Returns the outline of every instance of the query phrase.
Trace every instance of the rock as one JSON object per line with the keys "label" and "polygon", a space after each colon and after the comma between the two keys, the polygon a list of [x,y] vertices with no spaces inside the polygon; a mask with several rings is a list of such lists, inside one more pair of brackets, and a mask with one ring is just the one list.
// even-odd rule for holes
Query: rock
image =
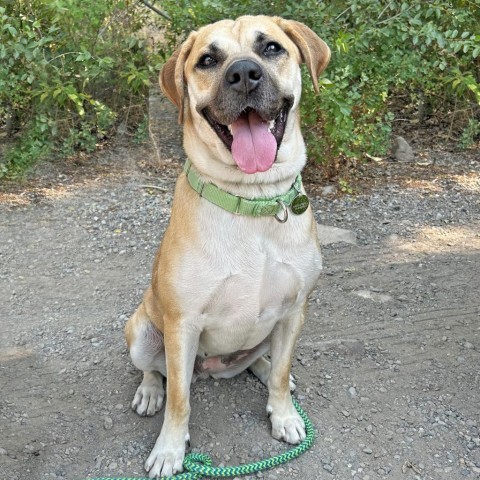
{"label": "rock", "polygon": [[415,160],[415,156],[412,148],[404,138],[398,135],[393,141],[392,152],[395,159],[400,162],[411,162]]}
{"label": "rock", "polygon": [[337,190],[336,186],[332,185],[329,185],[322,187],[321,193],[323,197],[324,196],[335,195],[337,191]]}
{"label": "rock", "polygon": [[107,416],[104,420],[104,428],[107,430],[109,430],[113,428],[113,422],[112,418],[108,417]]}
{"label": "rock", "polygon": [[366,299],[369,299],[375,302],[380,303],[385,303],[393,300],[393,298],[389,295],[372,292],[368,290],[360,290],[352,292],[354,293],[354,294]]}
{"label": "rock", "polygon": [[355,233],[349,230],[339,228],[325,225],[317,224],[317,232],[319,240],[321,245],[326,245],[338,243],[342,242],[355,245],[357,244],[356,235]]}
{"label": "rock", "polygon": [[356,388],[352,386],[348,390],[348,394],[352,397],[357,397],[357,393]]}

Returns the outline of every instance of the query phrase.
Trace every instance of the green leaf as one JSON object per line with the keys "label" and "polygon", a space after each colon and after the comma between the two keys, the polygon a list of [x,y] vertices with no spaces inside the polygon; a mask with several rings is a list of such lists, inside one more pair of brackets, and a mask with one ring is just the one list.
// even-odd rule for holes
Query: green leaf
{"label": "green leaf", "polygon": [[86,51],[78,54],[75,60],[77,61],[84,62],[90,60],[92,57],[91,53],[87,51]]}
{"label": "green leaf", "polygon": [[11,35],[13,37],[17,36],[18,32],[16,28],[9,24],[5,26],[4,29],[8,30],[8,31]]}

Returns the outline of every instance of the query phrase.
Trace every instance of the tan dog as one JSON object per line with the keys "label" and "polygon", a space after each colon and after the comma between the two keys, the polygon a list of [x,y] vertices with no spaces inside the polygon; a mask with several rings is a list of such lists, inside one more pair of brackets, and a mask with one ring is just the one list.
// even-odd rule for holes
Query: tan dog
{"label": "tan dog", "polygon": [[[300,63],[306,62],[316,90],[318,76],[328,63],[331,51],[316,34],[303,24],[278,18],[245,16],[212,24],[192,33],[164,66],[160,80],[163,91],[179,109],[179,121],[184,123],[184,147],[189,159],[187,171],[178,178],[170,222],[155,260],[152,281],[140,306],[130,319],[125,330],[133,363],[145,373],[131,406],[141,415],[153,415],[161,408],[164,396],[163,377],[167,377],[167,399],[163,427],[145,466],[151,478],[182,472],[185,444],[189,440],[190,386],[194,374],[209,374],[216,378],[229,378],[248,368],[269,388],[267,408],[271,420],[273,437],[297,444],[305,437],[304,423],[292,405],[290,390],[294,387],[290,373],[293,349],[303,323],[307,297],[315,285],[322,266],[314,219],[298,175],[305,163],[305,148],[299,127],[298,108],[301,92]],[[263,356],[269,352],[271,363]]]}

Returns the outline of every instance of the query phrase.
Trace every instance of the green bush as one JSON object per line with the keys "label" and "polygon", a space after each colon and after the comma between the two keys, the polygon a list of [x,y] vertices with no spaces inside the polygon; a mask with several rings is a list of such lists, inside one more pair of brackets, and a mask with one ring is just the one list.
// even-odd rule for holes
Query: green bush
{"label": "green bush", "polygon": [[[146,110],[145,93],[151,75],[160,60],[147,47],[146,42],[136,33],[146,22],[146,9],[136,7],[134,2],[115,0],[52,0],[7,0],[0,9],[0,124],[6,131],[7,136],[14,136],[16,131],[21,132],[14,146],[6,155],[6,162],[0,165],[0,176],[18,176],[30,165],[43,156],[58,152],[66,156],[80,150],[91,152],[103,141],[117,121],[123,121],[127,116],[131,122],[142,121]],[[131,114],[133,107],[140,111]]]}
{"label": "green bush", "polygon": [[[390,144],[389,139],[395,115],[391,104],[397,104],[401,94],[403,105],[417,103],[420,111],[425,104],[432,111],[449,115],[464,112],[457,120],[460,130],[467,127],[479,113],[480,95],[479,82],[480,50],[480,10],[476,3],[468,0],[443,1],[439,0],[381,1],[369,0],[328,1],[306,0],[301,2],[288,0],[269,3],[267,8],[263,3],[249,0],[235,3],[209,0],[183,1],[164,0],[161,5],[173,18],[167,25],[167,36],[172,46],[189,31],[207,23],[223,18],[234,18],[243,14],[261,14],[278,15],[304,22],[320,35],[332,48],[332,60],[321,80],[321,94],[316,96],[307,77],[303,78],[305,83],[302,111],[311,158],[321,161],[328,161],[340,157],[363,158],[366,153],[375,156],[385,154]],[[468,127],[466,135],[476,130],[472,127]]]}
{"label": "green bush", "polygon": [[160,62],[192,29],[223,18],[234,18],[243,14],[269,14],[295,19],[308,25],[328,43],[332,50],[332,61],[320,80],[321,94],[315,95],[306,74],[302,116],[311,159],[336,166],[341,158],[362,159],[366,154],[377,156],[386,153],[396,112],[403,108],[416,109],[420,122],[432,114],[448,116],[460,147],[467,148],[478,139],[480,93],[479,80],[480,61],[479,8],[472,0],[412,0],[408,1],[386,0],[305,0],[301,2],[289,0],[266,3],[249,0],[235,3],[211,0],[163,0],[160,5],[171,17],[170,22],[160,17],[155,19],[164,33],[165,43],[156,54],[137,33],[142,26],[152,22],[152,14],[133,0],[5,0],[0,8],[0,129],[17,140],[0,167],[0,177],[19,175],[39,157],[55,154],[69,155],[79,150],[90,152],[110,134],[112,127],[122,121],[144,130],[145,100],[149,79],[155,76]]}

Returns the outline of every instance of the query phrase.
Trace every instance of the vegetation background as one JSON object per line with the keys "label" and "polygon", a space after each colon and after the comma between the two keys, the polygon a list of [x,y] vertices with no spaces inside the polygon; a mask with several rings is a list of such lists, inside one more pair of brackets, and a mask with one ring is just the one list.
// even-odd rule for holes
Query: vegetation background
{"label": "vegetation background", "polygon": [[[332,50],[332,61],[320,80],[321,94],[316,96],[305,78],[302,116],[311,160],[323,163],[326,172],[334,177],[341,165],[353,165],[369,157],[385,155],[391,146],[390,137],[397,121],[421,126],[434,119],[443,139],[459,148],[473,148],[480,136],[480,0],[415,0],[277,1],[268,3],[252,1],[234,2],[207,0],[165,0],[155,3],[167,16],[155,15],[140,2],[124,0],[4,0],[0,9],[0,142],[0,179],[14,179],[22,176],[37,160],[46,158],[62,160],[83,152],[89,153],[106,146],[120,128],[135,141],[144,140],[147,129],[148,87],[155,81],[164,60],[191,30],[222,18],[233,18],[243,14],[267,14],[292,18],[307,24],[329,44]],[[154,42],[145,28],[158,33]]]}

